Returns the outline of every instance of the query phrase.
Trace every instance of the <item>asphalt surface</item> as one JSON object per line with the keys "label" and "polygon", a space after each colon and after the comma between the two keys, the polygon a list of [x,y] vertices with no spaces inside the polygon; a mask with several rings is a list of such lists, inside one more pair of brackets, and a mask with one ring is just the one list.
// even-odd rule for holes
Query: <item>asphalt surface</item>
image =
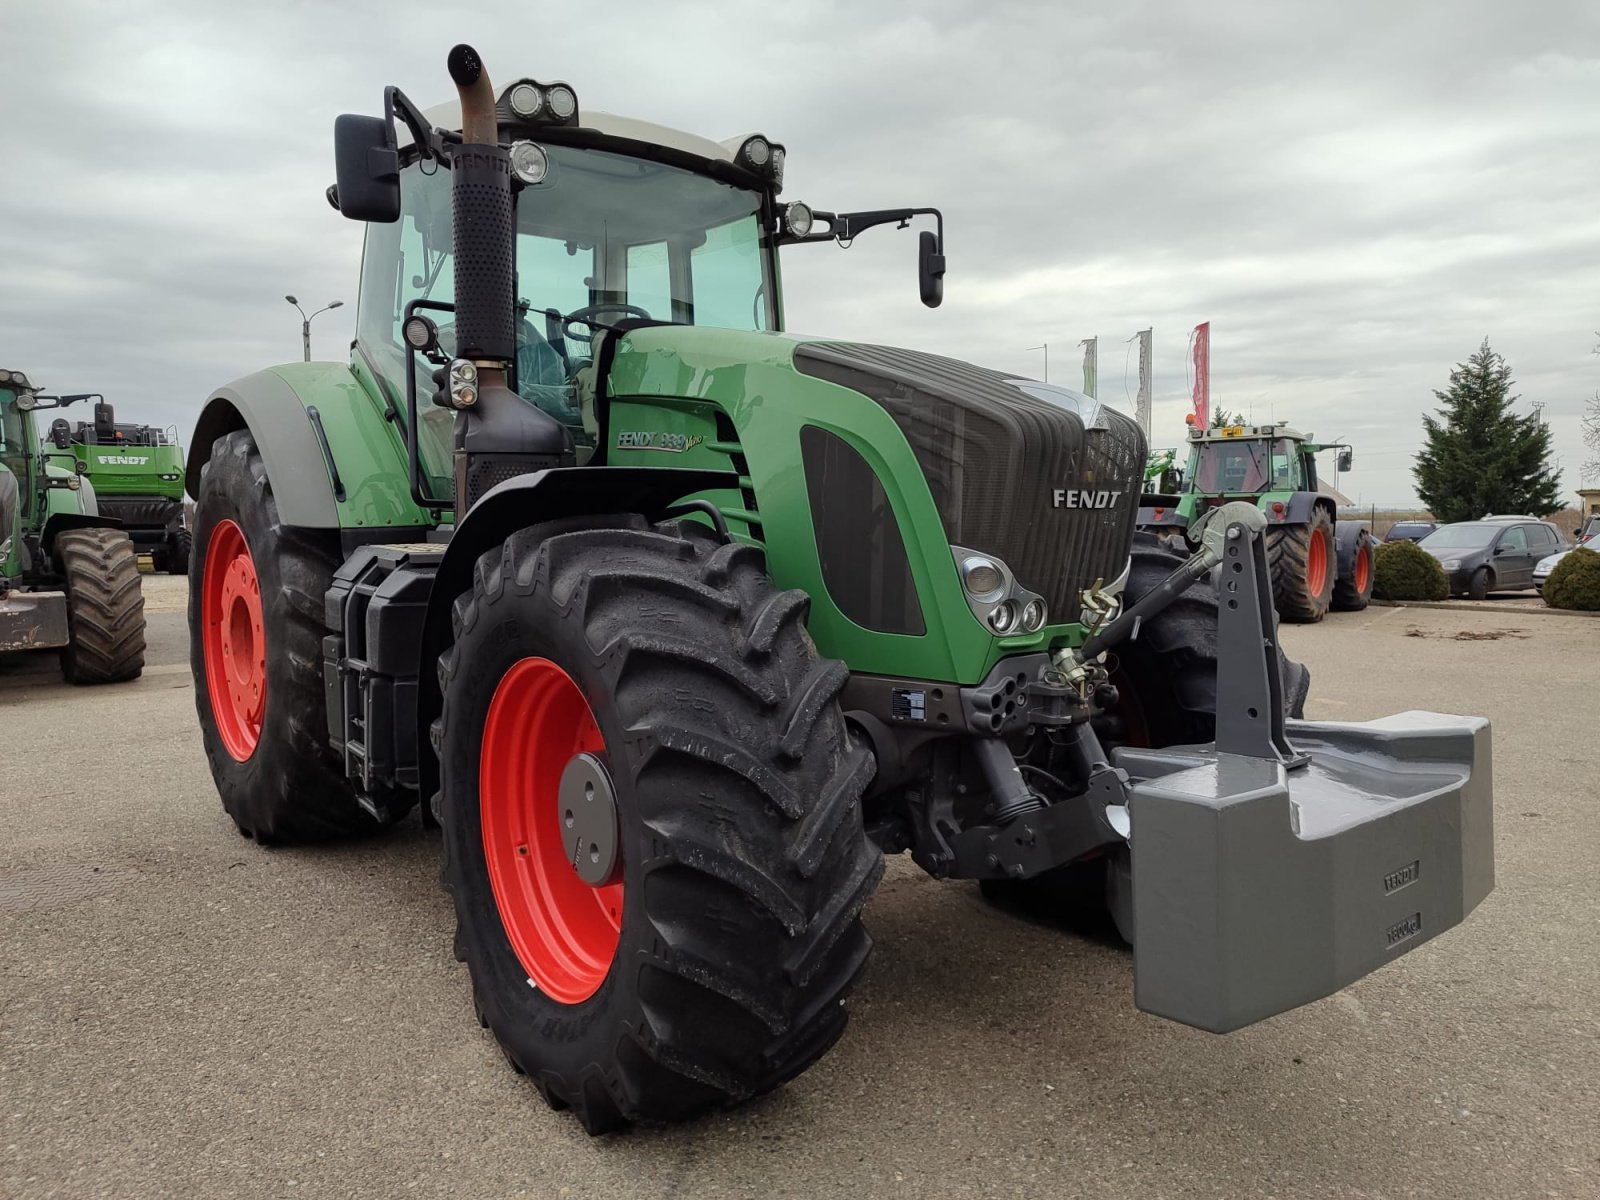
{"label": "asphalt surface", "polygon": [[1499,604],[1480,612],[1379,608],[1285,631],[1287,649],[1314,669],[1311,716],[1354,720],[1412,707],[1485,714],[1494,720],[1498,889],[1465,924],[1338,995],[1224,1038],[1140,1014],[1132,1005],[1131,957],[1117,948],[997,912],[968,884],[939,884],[897,859],[865,914],[877,948],[842,1043],[814,1069],[769,1098],[688,1126],[591,1139],[514,1075],[472,1016],[465,972],[450,955],[452,921],[435,879],[436,839],[412,823],[377,841],[312,850],[264,850],[239,838],[218,805],[197,741],[180,580],[148,576],[151,664],[138,683],[83,691],[60,684],[50,657],[0,658],[0,1196],[916,1196],[1472,1196],[1600,1196],[1600,813],[1593,698],[1600,657],[1590,623],[1522,617]]}

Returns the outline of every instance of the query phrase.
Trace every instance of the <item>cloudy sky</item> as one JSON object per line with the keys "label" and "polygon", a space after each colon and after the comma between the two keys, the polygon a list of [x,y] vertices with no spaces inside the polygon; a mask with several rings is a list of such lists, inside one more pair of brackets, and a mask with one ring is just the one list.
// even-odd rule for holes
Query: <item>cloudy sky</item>
{"label": "cloudy sky", "polygon": [[789,146],[786,195],[832,210],[934,204],[946,212],[950,270],[942,309],[917,303],[912,235],[876,229],[847,252],[819,245],[785,252],[791,328],[924,348],[1039,377],[1047,342],[1053,382],[1078,380],[1078,340],[1099,334],[1102,398],[1132,396],[1137,366],[1122,342],[1141,327],[1155,327],[1155,443],[1177,442],[1187,406],[1186,339],[1192,325],[1211,320],[1213,403],[1355,442],[1358,462],[1342,486],[1365,503],[1413,500],[1409,465],[1432,390],[1485,337],[1512,362],[1524,406],[1542,401],[1569,489],[1579,484],[1579,413],[1600,377],[1600,6],[1590,0],[1150,3],[895,2],[518,4],[293,2],[262,5],[2,0],[0,91],[0,360],[55,388],[104,391],[125,417],[190,427],[211,388],[264,365],[299,358],[299,317],[282,298],[347,302],[314,324],[314,355],[343,359],[352,334],[360,231],[326,206],[334,115],[378,111],[383,84],[397,83],[426,105],[450,94],[443,55],[459,39],[476,43],[497,80],[523,74],[572,80],[585,107],[635,115],[718,138],[760,129]]}

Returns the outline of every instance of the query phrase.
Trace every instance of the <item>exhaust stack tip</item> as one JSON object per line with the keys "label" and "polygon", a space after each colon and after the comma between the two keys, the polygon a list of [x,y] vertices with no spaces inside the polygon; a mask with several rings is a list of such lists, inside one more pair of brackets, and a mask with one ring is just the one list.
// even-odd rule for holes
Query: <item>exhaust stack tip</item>
{"label": "exhaust stack tip", "polygon": [[462,43],[452,48],[447,59],[447,68],[454,82],[461,88],[468,88],[477,83],[483,72],[483,62],[477,51],[469,45]]}

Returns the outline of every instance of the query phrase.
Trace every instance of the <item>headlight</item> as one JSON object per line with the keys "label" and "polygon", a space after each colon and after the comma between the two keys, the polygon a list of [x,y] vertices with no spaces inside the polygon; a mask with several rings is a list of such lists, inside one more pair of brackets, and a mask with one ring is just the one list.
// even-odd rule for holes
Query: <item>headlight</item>
{"label": "headlight", "polygon": [[551,113],[560,120],[566,120],[572,117],[576,111],[577,105],[575,94],[572,89],[564,85],[554,85],[548,93],[548,101]]}
{"label": "headlight", "polygon": [[82,486],[82,480],[78,475],[73,475],[67,479],[67,486],[72,490],[80,490]]}
{"label": "headlight", "polygon": [[452,362],[449,369],[449,393],[452,406],[458,409],[468,408],[475,404],[477,397],[478,372],[475,364],[469,360],[457,359]]}
{"label": "headlight", "polygon": [[434,322],[429,318],[420,314],[414,314],[405,321],[402,330],[403,340],[414,350],[425,353],[437,348],[438,330]]}
{"label": "headlight", "polygon": [[1004,589],[1005,575],[1000,566],[992,560],[974,555],[964,560],[961,565],[963,584],[969,595],[978,600],[996,599]]}
{"label": "headlight", "polygon": [[988,618],[989,625],[996,633],[1003,634],[1008,632],[1015,626],[1017,617],[1017,609],[1015,603],[1008,600],[994,607],[990,612]]}
{"label": "headlight", "polygon": [[1462,561],[1458,560],[1444,560],[1441,565],[1445,571],[1454,571],[1460,569]]}
{"label": "headlight", "polygon": [[743,155],[750,166],[759,169],[765,167],[771,159],[771,146],[764,137],[754,136],[746,140],[742,147]]}
{"label": "headlight", "polygon": [[75,461],[74,466],[75,471],[79,474],[87,474],[89,470],[89,464],[81,459]]}
{"label": "headlight", "polygon": [[524,82],[513,86],[508,95],[508,106],[516,116],[526,119],[536,116],[543,107],[544,97],[538,88],[532,84]]}
{"label": "headlight", "polygon": [[513,143],[510,149],[510,163],[513,174],[524,184],[531,185],[540,183],[548,174],[548,160],[544,150],[538,145],[530,141],[518,141]]}
{"label": "headlight", "polygon": [[801,202],[792,202],[785,207],[784,214],[785,226],[791,235],[802,238],[810,234],[813,224],[813,215],[810,207]]}
{"label": "headlight", "polygon": [[1043,627],[1047,618],[1047,608],[1044,602],[1038,598],[1028,602],[1022,611],[1021,624],[1024,631],[1029,632],[1036,632]]}

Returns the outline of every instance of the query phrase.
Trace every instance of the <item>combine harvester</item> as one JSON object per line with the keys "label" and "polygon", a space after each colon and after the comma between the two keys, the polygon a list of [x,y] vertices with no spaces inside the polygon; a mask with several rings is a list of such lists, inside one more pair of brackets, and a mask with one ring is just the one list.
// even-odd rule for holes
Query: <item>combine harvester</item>
{"label": "combine harvester", "polygon": [[116,423],[113,407],[96,393],[58,397],[61,407],[93,399],[93,420],[74,423],[59,417],[51,424],[46,451],[51,461],[92,481],[102,514],[116,519],[140,553],[151,555],[153,569],[175,575],[187,574],[192,537],[184,522],[183,454],[174,432],[154,426]]}
{"label": "combine harvester", "polygon": [[1197,550],[1179,557],[1134,532],[1147,448],[1135,421],[1081,394],[920,352],[784,333],[778,249],[849,241],[871,227],[918,221],[921,299],[939,304],[945,264],[941,217],[931,208],[828,213],[781,201],[785,148],[760,134],[721,142],[583,109],[572,86],[522,77],[495,91],[475,51],[459,45],[448,56],[460,101],[424,112],[391,87],[382,116],[338,118],[336,208],[367,226],[358,329],[350,362],[274,366],[217,390],[199,417],[186,478],[197,505],[189,623],[201,732],[223,804],[243,834],[278,844],[372,831],[420,806],[442,828],[443,870],[480,1019],[546,1099],[598,1133],[635,1119],[677,1120],[769,1090],[803,1072],[838,1039],[870,946],[860,916],[890,854],[905,852],[936,877],[978,880],[1050,903],[1087,877],[1132,944],[1139,1007],[1210,1030],[1229,1031],[1329,994],[1457,924],[1493,886],[1488,722],[1413,712],[1358,725],[1296,721],[1309,679],[1280,653],[1267,592],[1266,516],[1254,505],[1223,505],[1194,526]]}

